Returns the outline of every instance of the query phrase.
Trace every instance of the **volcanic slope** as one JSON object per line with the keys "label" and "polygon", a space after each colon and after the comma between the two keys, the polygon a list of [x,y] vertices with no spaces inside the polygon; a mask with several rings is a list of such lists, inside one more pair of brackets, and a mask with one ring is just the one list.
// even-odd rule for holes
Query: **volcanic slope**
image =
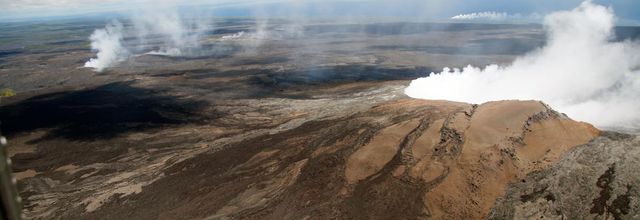
{"label": "volcanic slope", "polygon": [[[25,213],[29,219],[302,219],[313,217],[319,219],[412,219],[419,218],[450,219],[479,219],[487,216],[498,198],[504,197],[509,184],[526,178],[529,173],[545,170],[575,147],[589,142],[602,133],[588,124],[574,121],[537,101],[500,101],[476,105],[445,101],[414,100],[401,94],[403,85],[399,84],[371,90],[358,88],[360,92],[344,96],[332,95],[329,101],[320,97],[293,101],[284,99],[238,100],[232,103],[218,103],[211,109],[204,107],[194,108],[202,114],[216,113],[217,117],[210,117],[202,124],[185,122],[162,125],[163,120],[142,120],[110,121],[104,125],[133,127],[127,134],[115,133],[107,138],[98,137],[69,139],[68,130],[77,129],[75,125],[53,131],[43,130],[15,134],[10,152],[14,156],[20,189],[25,201]],[[192,109],[174,109],[166,103],[159,103],[156,110],[162,117],[178,117],[182,111],[197,111]],[[26,107],[43,104],[40,99]],[[110,92],[109,88],[101,88],[100,93]],[[147,127],[134,127],[142,122]],[[347,86],[342,89],[352,90],[354,86]],[[67,102],[64,106],[81,104]],[[258,107],[238,108],[245,105]]]}
{"label": "volcanic slope", "polygon": [[[358,219],[419,218],[476,219],[486,217],[497,198],[503,196],[508,183],[522,179],[529,173],[545,169],[573,147],[587,143],[599,135],[599,131],[590,125],[572,120],[536,101],[511,101],[491,102],[479,106],[455,102],[400,99],[382,103],[366,111],[342,118],[308,122],[295,129],[245,140],[224,150],[209,154],[203,154],[179,163],[165,171],[166,177],[145,187],[128,199],[135,201],[169,200],[185,193],[190,193],[189,201],[167,204],[154,216],[145,216],[139,212],[134,212],[127,217],[177,218],[290,219],[304,219],[308,217]],[[140,202],[121,202],[117,206],[112,204],[83,215],[90,218],[103,216],[123,209],[136,210],[144,208]]]}

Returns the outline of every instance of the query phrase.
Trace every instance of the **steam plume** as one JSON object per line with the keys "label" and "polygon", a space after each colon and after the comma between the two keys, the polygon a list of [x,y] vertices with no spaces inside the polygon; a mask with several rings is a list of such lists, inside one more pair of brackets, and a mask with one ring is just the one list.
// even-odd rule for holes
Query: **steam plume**
{"label": "steam plume", "polygon": [[96,30],[93,33],[90,37],[92,51],[97,51],[97,58],[92,58],[83,65],[86,67],[94,68],[96,71],[100,72],[116,63],[125,59],[128,55],[128,51],[122,46],[123,32],[123,25],[117,21],[112,21],[111,23],[107,24],[105,28]]}
{"label": "steam plume", "polygon": [[456,20],[467,20],[482,19],[497,20],[501,20],[505,19],[509,16],[507,13],[503,12],[477,12],[475,13],[461,14],[451,17],[451,19]]}
{"label": "steam plume", "polygon": [[442,99],[475,103],[481,103],[494,100],[515,99],[531,99],[542,100],[558,110],[576,119],[590,122],[599,127],[612,127],[637,129],[640,125],[640,51],[640,45],[636,42],[611,42],[615,19],[612,9],[586,1],[574,10],[553,13],[545,17],[544,25],[548,38],[546,46],[516,59],[513,63],[507,66],[490,65],[483,68],[468,66],[462,69],[453,69],[446,68],[440,73],[433,73],[428,77],[413,80],[405,91],[410,97],[426,99]]}
{"label": "steam plume", "polygon": [[180,14],[176,5],[168,5],[152,6],[132,12],[130,19],[133,26],[124,32],[123,26],[120,22],[116,21],[107,24],[105,28],[96,30],[90,37],[92,50],[97,52],[97,58],[93,58],[85,63],[85,67],[91,67],[100,72],[107,68],[112,66],[118,62],[126,60],[129,56],[129,50],[122,44],[123,36],[133,36],[138,44],[138,48],[133,51],[149,54],[171,56],[197,56],[203,53],[200,43],[200,40],[207,29],[209,20],[193,15],[187,19]]}
{"label": "steam plume", "polygon": [[159,37],[162,43],[157,50],[149,52],[151,54],[160,55],[175,56],[192,55],[189,53],[199,49],[200,45],[199,41],[207,27],[206,20],[192,15],[190,18],[186,18],[178,11],[176,6],[168,5],[170,6],[152,7],[148,8],[135,13],[131,18],[134,28],[137,33],[138,41],[143,44],[147,42],[150,38]]}
{"label": "steam plume", "polygon": [[511,22],[541,22],[543,17],[538,13],[534,13],[526,15],[515,13],[517,14],[511,14],[504,12],[500,12],[489,11],[485,12],[477,12],[464,14],[460,14],[452,17],[449,19],[456,21],[487,21],[506,22],[504,21]]}

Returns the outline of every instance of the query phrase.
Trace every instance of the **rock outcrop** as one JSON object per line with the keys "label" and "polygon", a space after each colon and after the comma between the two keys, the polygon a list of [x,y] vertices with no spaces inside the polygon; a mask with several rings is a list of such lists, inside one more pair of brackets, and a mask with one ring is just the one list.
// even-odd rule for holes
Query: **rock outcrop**
{"label": "rock outcrop", "polygon": [[577,147],[548,169],[532,173],[520,181],[510,184],[505,197],[497,202],[490,215],[489,219],[640,219],[640,203],[638,199],[640,182],[640,138],[635,136],[606,132],[601,136],[588,144]]}

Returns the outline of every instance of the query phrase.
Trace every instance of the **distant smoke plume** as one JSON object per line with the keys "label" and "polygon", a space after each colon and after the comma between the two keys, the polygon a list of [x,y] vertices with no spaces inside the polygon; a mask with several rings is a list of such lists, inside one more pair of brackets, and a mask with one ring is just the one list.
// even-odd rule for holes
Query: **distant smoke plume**
{"label": "distant smoke plume", "polygon": [[188,18],[179,13],[176,6],[164,6],[160,7],[152,7],[136,12],[131,18],[135,30],[140,44],[148,43],[148,41],[160,41],[160,47],[148,54],[174,56],[189,56],[193,52],[199,49],[200,45],[200,40],[204,34],[208,27],[208,20],[192,15]]}
{"label": "distant smoke plume", "polygon": [[451,19],[456,20],[468,20],[481,19],[498,20],[502,20],[508,18],[508,14],[504,12],[478,12],[474,13],[462,14],[451,17]]}
{"label": "distant smoke plume", "polygon": [[473,21],[477,20],[482,21],[520,21],[535,22],[539,22],[543,17],[539,14],[535,13],[527,15],[517,14],[509,14],[505,12],[498,12],[491,11],[487,12],[478,12],[465,14],[461,14],[454,16],[450,18],[451,20],[462,21]]}
{"label": "distant smoke plume", "polygon": [[221,40],[225,41],[228,40],[233,40],[243,38],[241,37],[245,36],[245,32],[244,31],[240,31],[240,32],[234,34],[226,35],[221,37]]}
{"label": "distant smoke plume", "polygon": [[97,58],[92,58],[83,65],[86,67],[94,68],[96,71],[100,72],[118,62],[124,60],[128,56],[128,52],[122,44],[123,34],[123,25],[117,21],[112,21],[111,23],[107,24],[105,28],[96,30],[93,33],[90,37],[92,50],[97,52]]}
{"label": "distant smoke plume", "polygon": [[612,9],[586,1],[574,10],[557,12],[545,17],[544,25],[548,38],[546,46],[516,59],[513,63],[507,66],[490,65],[483,68],[468,66],[462,69],[453,69],[446,68],[440,73],[433,73],[428,77],[415,79],[404,92],[411,97],[426,99],[441,99],[474,103],[481,103],[494,100],[517,99],[526,100],[530,99],[541,100],[573,118],[589,122],[599,127],[640,128],[640,62],[640,44],[631,41],[619,42],[612,42],[615,18]]}
{"label": "distant smoke plume", "polygon": [[90,37],[92,50],[97,52],[97,58],[93,58],[85,63],[85,67],[91,67],[100,72],[120,61],[126,60],[129,56],[129,50],[123,45],[123,36],[134,37],[132,41],[136,42],[138,46],[133,51],[146,54],[170,56],[197,56],[203,53],[200,43],[201,38],[208,29],[209,21],[211,20],[191,14],[189,18],[185,18],[179,13],[177,5],[163,5],[159,6],[149,6],[144,9],[140,9],[133,11],[130,19],[132,26],[125,34],[122,23],[114,21],[109,24],[103,29],[96,30]]}

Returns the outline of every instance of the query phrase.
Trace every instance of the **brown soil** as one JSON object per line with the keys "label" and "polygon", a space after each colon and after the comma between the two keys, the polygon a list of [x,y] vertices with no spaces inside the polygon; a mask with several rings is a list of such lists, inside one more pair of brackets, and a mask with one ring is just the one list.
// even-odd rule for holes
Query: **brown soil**
{"label": "brown soil", "polygon": [[[400,97],[386,101],[382,100],[348,115],[334,115],[330,112],[322,116],[326,103],[307,109],[288,109],[289,113],[274,113],[280,108],[271,108],[266,101],[262,111],[241,112],[230,108],[232,120],[255,123],[263,117],[278,118],[281,122],[266,120],[257,125],[256,130],[223,129],[207,125],[171,128],[153,133],[140,132],[128,134],[108,141],[126,140],[132,147],[109,160],[96,163],[68,160],[62,160],[45,167],[36,167],[20,173],[23,194],[28,199],[27,214],[30,218],[73,218],[96,219],[130,218],[141,219],[190,219],[194,218],[273,219],[337,218],[342,219],[382,219],[395,218],[476,219],[485,217],[497,198],[503,195],[507,185],[533,171],[544,169],[572,147],[586,143],[598,135],[598,130],[587,124],[572,121],[536,101],[507,101],[487,103],[479,106],[455,102],[416,100]],[[97,147],[109,142],[95,141]],[[146,147],[136,149],[134,142]],[[296,119],[305,119],[296,127]],[[71,193],[61,193],[71,188]],[[277,100],[275,106],[283,104]]]}

